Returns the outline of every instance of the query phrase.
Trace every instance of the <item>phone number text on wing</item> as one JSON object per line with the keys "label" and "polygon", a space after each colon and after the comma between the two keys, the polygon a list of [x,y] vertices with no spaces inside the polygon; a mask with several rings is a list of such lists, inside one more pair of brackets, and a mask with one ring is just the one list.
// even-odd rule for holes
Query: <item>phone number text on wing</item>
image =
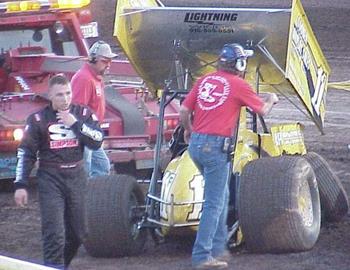
{"label": "phone number text on wing", "polygon": [[192,33],[233,33],[235,32],[234,28],[230,27],[221,26],[215,25],[198,25],[194,26],[190,26],[189,31]]}

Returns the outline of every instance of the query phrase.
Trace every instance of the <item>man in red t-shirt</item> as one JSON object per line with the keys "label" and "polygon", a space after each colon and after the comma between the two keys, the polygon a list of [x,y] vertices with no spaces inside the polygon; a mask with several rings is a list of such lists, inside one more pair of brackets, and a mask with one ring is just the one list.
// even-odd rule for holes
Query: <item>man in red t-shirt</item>
{"label": "man in red t-shirt", "polygon": [[[103,41],[98,41],[92,45],[89,51],[89,62],[84,65],[73,77],[71,82],[73,93],[73,103],[82,104],[87,106],[94,111],[100,123],[103,123],[105,112],[105,101],[103,76],[110,66],[112,59],[118,55],[113,53],[109,45]],[[102,175],[108,175],[110,171],[110,162],[102,147],[97,150],[92,150],[85,147],[84,155],[85,165],[89,176],[92,177]]]}
{"label": "man in red t-shirt", "polygon": [[260,98],[241,77],[245,71],[247,57],[252,55],[251,51],[244,50],[240,44],[226,44],[221,52],[217,71],[202,77],[195,83],[192,89],[185,99],[181,106],[180,113],[182,124],[185,129],[185,141],[189,141],[189,153],[192,159],[202,174],[205,182],[204,194],[205,200],[196,239],[192,252],[192,263],[195,268],[201,269],[228,268],[227,262],[220,260],[226,252],[227,228],[227,210],[229,193],[228,188],[228,181],[230,162],[222,148],[225,139],[233,135],[242,106],[248,106],[255,112],[261,115],[267,114],[278,100],[276,94],[270,94],[264,99]]}

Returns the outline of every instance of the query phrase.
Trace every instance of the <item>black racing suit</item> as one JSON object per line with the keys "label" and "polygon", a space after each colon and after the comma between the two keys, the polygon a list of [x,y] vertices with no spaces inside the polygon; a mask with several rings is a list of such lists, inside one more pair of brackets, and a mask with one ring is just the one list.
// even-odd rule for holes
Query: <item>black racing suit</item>
{"label": "black racing suit", "polygon": [[103,141],[103,133],[96,118],[88,108],[80,105],[71,105],[69,111],[78,120],[69,128],[60,123],[56,117],[56,111],[49,105],[37,113],[33,114],[28,117],[23,139],[18,149],[18,160],[16,172],[15,189],[27,188],[29,176],[37,159],[40,163],[37,174],[39,199],[41,212],[44,260],[44,264],[61,269],[67,267],[77,252],[85,233],[85,198],[87,183],[87,179],[82,160],[83,156],[84,146],[94,149],[99,148]]}

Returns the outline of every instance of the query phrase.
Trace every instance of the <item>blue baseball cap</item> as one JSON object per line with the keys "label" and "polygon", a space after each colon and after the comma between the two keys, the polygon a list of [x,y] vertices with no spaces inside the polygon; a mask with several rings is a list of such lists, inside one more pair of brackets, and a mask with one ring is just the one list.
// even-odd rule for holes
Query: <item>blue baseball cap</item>
{"label": "blue baseball cap", "polygon": [[233,44],[225,44],[222,49],[220,55],[219,60],[222,62],[233,62],[237,60],[237,59],[241,59],[243,58],[245,59],[253,55],[253,50],[245,50],[241,45],[236,43],[231,43]]}

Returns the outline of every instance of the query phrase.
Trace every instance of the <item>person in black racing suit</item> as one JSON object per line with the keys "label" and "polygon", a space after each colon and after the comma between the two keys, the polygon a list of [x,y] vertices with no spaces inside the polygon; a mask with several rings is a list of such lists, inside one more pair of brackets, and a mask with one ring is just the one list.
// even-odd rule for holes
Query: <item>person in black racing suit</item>
{"label": "person in black racing suit", "polygon": [[83,157],[84,146],[94,149],[100,148],[103,141],[103,133],[98,123],[97,118],[88,107],[71,104],[72,92],[68,79],[63,75],[56,75],[50,78],[48,96],[51,103],[39,112],[33,114],[28,117],[23,138],[18,148],[15,187],[15,201],[18,206],[24,207],[28,201],[28,179],[36,161],[40,162],[37,174],[38,188],[42,225],[44,264],[59,269],[66,269],[77,252],[85,233],[85,196],[87,184],[87,178],[82,161]]}

